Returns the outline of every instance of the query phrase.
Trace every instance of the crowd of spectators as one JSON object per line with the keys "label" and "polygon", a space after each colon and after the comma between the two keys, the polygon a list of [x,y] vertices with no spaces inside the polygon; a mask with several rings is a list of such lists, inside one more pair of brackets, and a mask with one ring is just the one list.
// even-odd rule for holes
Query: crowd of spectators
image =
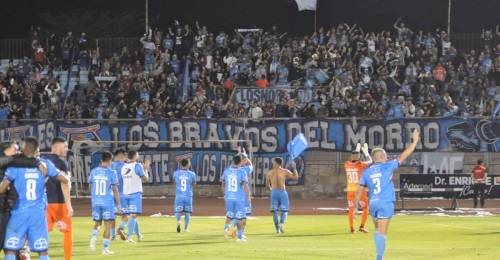
{"label": "crowd of spectators", "polygon": [[[31,31],[33,58],[26,57],[18,65],[10,64],[5,73],[0,73],[0,119],[94,118],[101,119],[132,118],[140,119],[155,118],[332,117],[362,117],[391,119],[409,117],[490,116],[495,108],[495,92],[500,83],[500,32],[498,26],[493,30],[482,30],[480,48],[467,51],[457,50],[446,31],[438,30],[427,32],[410,29],[399,18],[389,30],[378,32],[367,32],[355,25],[340,24],[329,29],[321,28],[311,35],[297,36],[281,32],[275,26],[268,30],[255,29],[214,32],[197,23],[193,26],[176,21],[168,30],[151,29],[139,39],[141,48],[125,46],[108,56],[102,54],[97,44],[91,44],[84,32],[77,38],[71,32],[60,38],[53,34],[44,35],[39,27]],[[72,63],[79,66],[80,73],[88,72],[88,83],[77,85],[70,93],[65,94],[54,71],[71,67]],[[238,102],[237,91],[244,87],[280,90],[276,99],[249,103]],[[304,101],[298,90],[310,92],[310,98]]]}

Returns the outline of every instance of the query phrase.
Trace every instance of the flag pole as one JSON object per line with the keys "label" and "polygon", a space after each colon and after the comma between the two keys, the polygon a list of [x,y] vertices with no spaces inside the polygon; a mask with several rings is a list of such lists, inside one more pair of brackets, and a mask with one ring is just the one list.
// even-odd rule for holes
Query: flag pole
{"label": "flag pole", "polygon": [[318,15],[318,6],[319,0],[317,0],[316,5],[315,13],[314,18],[314,32],[317,32]]}
{"label": "flag pole", "polygon": [[447,27],[447,31],[448,35],[450,35],[451,27],[451,10],[452,0],[449,0],[448,3],[448,16]]}

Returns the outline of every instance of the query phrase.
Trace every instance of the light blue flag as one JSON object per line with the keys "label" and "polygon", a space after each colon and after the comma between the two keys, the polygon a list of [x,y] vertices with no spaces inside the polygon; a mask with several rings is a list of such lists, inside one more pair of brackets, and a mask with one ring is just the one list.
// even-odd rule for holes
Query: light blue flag
{"label": "light blue flag", "polygon": [[288,143],[287,148],[289,154],[291,158],[289,159],[293,160],[298,157],[301,153],[307,149],[308,145],[308,144],[305,137],[302,133],[297,134],[294,139]]}
{"label": "light blue flag", "polygon": [[184,71],[182,83],[182,101],[185,102],[187,101],[188,94],[188,90],[190,83],[189,67],[190,61],[188,57],[185,62]]}

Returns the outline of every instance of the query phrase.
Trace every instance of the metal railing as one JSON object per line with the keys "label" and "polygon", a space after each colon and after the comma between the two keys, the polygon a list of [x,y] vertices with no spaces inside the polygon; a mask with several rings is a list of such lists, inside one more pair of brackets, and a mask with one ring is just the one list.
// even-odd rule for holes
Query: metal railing
{"label": "metal railing", "polygon": [[[121,37],[119,38],[97,38],[91,41],[91,46],[95,47],[98,46],[102,56],[109,57],[115,52],[119,54],[125,45],[130,50],[142,48],[138,37]],[[12,39],[0,39],[0,59],[18,59],[24,56],[32,57],[33,51],[31,47],[31,39],[14,38]],[[458,34],[453,34],[450,36],[453,46],[462,51],[468,51],[472,49],[481,49],[484,47],[481,39],[481,34],[477,33],[462,33]],[[47,51],[48,46],[44,46]]]}

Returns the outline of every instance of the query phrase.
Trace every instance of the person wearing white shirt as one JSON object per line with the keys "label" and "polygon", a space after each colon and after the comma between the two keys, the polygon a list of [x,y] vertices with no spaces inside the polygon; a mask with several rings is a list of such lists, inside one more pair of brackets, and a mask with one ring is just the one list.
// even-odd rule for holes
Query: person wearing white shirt
{"label": "person wearing white shirt", "polygon": [[251,105],[253,106],[249,109],[248,116],[253,119],[258,119],[262,118],[264,113],[263,112],[262,108],[259,107],[256,101]]}

